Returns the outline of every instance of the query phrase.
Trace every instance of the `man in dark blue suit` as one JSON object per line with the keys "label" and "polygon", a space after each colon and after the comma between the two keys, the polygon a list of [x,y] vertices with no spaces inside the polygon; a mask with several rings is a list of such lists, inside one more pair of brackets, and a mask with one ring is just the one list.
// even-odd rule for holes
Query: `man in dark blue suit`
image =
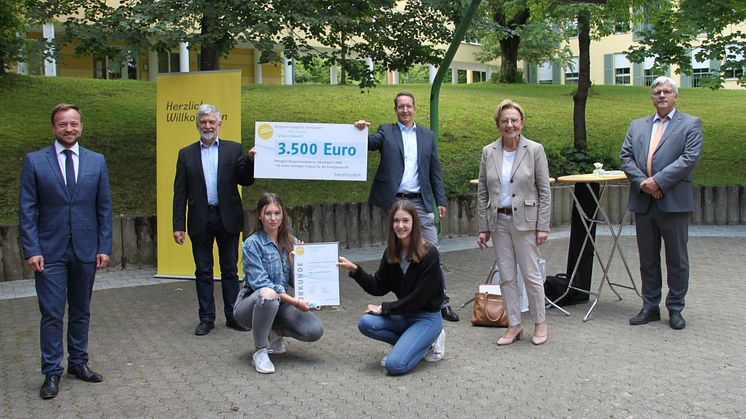
{"label": "man in dark blue suit", "polygon": [[51,112],[52,130],[56,137],[54,145],[27,155],[22,170],[20,186],[20,230],[24,256],[28,265],[35,272],[35,283],[41,315],[40,331],[41,367],[45,380],[40,390],[40,398],[49,399],[58,395],[63,357],[63,321],[66,302],[68,306],[68,374],[88,382],[100,382],[104,377],[88,368],[88,336],[90,317],[90,303],[96,270],[107,266],[112,249],[112,209],[107,165],[103,155],[84,149],[77,143],[83,128],[81,111],[75,105],[59,104]]}
{"label": "man in dark blue suit", "polygon": [[[380,163],[372,184],[369,202],[387,212],[395,202],[401,199],[409,199],[417,208],[424,239],[438,247],[437,229],[435,224],[434,201],[437,206],[437,215],[441,220],[446,214],[446,200],[441,173],[436,140],[432,131],[424,127],[415,124],[414,117],[416,110],[414,96],[408,92],[399,92],[394,99],[394,109],[398,119],[397,123],[380,125],[376,133],[369,136],[368,149],[372,151],[378,150],[381,154]],[[444,319],[451,321],[458,321],[460,317],[451,309],[447,295],[441,311]],[[359,130],[370,125],[367,121],[361,120],[354,123]],[[444,290],[445,288],[445,273],[443,272]]]}
{"label": "man in dark blue suit", "polygon": [[[181,149],[178,155],[174,185],[173,212],[173,235],[177,244],[183,244],[187,230],[191,241],[196,269],[195,273],[200,322],[194,333],[199,336],[208,334],[214,327],[216,312],[214,297],[213,246],[217,241],[221,275],[222,293],[226,326],[241,331],[249,330],[233,320],[233,307],[239,291],[239,284],[237,272],[239,236],[244,226],[243,208],[238,184],[248,186],[254,183],[253,166],[254,149],[250,150],[247,158],[240,143],[217,138],[222,124],[220,112],[213,105],[203,104],[197,111],[197,128],[200,134],[200,140]],[[188,217],[184,216],[188,207]]]}

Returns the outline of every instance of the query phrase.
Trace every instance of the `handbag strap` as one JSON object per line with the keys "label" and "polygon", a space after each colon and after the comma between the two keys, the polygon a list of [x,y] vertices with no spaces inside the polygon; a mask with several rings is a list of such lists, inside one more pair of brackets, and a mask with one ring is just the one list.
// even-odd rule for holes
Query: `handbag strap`
{"label": "handbag strap", "polygon": [[498,312],[497,318],[494,318],[490,317],[489,311],[487,309],[489,297],[490,294],[486,293],[481,294],[484,295],[485,303],[483,306],[483,310],[486,318],[491,321],[493,322],[497,322],[500,318],[500,314]]}

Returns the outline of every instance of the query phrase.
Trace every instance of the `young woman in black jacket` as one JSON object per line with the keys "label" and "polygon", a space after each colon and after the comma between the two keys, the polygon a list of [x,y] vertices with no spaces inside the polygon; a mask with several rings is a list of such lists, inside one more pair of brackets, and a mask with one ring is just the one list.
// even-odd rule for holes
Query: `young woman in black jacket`
{"label": "young woman in black jacket", "polygon": [[348,270],[350,274],[367,293],[376,296],[383,296],[392,291],[397,296],[396,301],[368,305],[365,313],[358,322],[358,328],[364,335],[393,345],[392,351],[380,362],[392,376],[407,373],[424,358],[428,361],[439,361],[444,355],[445,334],[440,309],[444,296],[438,253],[437,249],[422,239],[416,207],[406,199],[395,203],[390,210],[387,246],[377,271],[372,275],[343,257],[339,257],[339,266]]}

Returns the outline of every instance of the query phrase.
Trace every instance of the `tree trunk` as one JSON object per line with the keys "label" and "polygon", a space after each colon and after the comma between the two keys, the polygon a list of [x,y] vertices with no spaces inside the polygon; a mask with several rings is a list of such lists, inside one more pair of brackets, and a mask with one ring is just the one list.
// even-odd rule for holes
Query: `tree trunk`
{"label": "tree trunk", "polygon": [[[518,69],[517,65],[518,57],[518,51],[520,44],[520,37],[517,35],[499,39],[501,54],[501,66],[500,73],[501,81],[507,83],[517,83],[522,81],[518,75]],[[530,11],[527,9],[522,10],[517,13],[508,21],[501,6],[497,6],[492,12],[493,22],[501,26],[514,30],[520,26],[525,24],[530,16]]]}
{"label": "tree trunk", "polygon": [[[206,71],[217,70],[218,52],[216,46],[213,44],[209,44],[202,42],[200,54],[200,71]],[[216,21],[215,11],[213,3],[209,1],[205,4],[201,20],[201,33],[204,39],[210,38],[210,31],[219,26]]]}
{"label": "tree trunk", "polygon": [[341,85],[347,85],[347,70],[346,68],[348,64],[347,59],[347,48],[345,44],[345,39],[344,35],[341,35],[342,42],[341,53],[340,67],[341,71],[340,82]]}
{"label": "tree trunk", "polygon": [[520,81],[518,75],[517,63],[518,59],[518,50],[520,42],[520,38],[516,35],[511,37],[500,40],[501,58],[501,66],[500,73],[501,81],[507,83],[516,83]]}
{"label": "tree trunk", "polygon": [[583,11],[578,14],[577,19],[579,51],[579,71],[578,86],[576,92],[573,97],[574,103],[573,117],[574,137],[573,147],[575,151],[585,151],[587,148],[587,138],[585,113],[588,94],[590,87],[590,60],[589,56],[590,44],[590,28],[589,17],[587,13]]}

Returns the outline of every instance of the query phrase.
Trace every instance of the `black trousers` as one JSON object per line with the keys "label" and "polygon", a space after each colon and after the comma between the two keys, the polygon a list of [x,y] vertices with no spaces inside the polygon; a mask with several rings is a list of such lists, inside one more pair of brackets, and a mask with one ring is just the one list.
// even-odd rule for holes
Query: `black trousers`
{"label": "black trousers", "polygon": [[199,321],[215,322],[216,313],[214,297],[214,270],[213,247],[217,241],[219,258],[225,318],[230,321],[233,317],[233,307],[239,291],[239,284],[237,272],[239,234],[228,233],[224,228],[218,209],[209,209],[208,214],[208,220],[206,228],[200,235],[190,236],[195,264],[196,288],[199,306]]}

